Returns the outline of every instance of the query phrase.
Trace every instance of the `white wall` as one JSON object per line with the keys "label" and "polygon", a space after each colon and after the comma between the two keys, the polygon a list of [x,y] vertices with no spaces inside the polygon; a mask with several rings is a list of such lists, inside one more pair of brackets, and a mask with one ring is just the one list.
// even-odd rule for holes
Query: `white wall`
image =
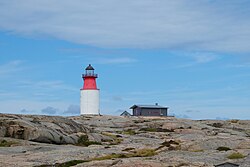
{"label": "white wall", "polygon": [[100,106],[99,103],[99,90],[81,90],[80,105],[81,115],[87,114],[98,115],[100,114],[99,107]]}

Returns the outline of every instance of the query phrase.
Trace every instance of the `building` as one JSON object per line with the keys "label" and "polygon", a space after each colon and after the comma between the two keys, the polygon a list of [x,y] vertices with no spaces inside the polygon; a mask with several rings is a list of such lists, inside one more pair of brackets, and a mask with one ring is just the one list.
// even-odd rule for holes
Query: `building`
{"label": "building", "polygon": [[128,117],[132,116],[129,112],[125,111],[119,115],[122,116]]}
{"label": "building", "polygon": [[129,108],[133,110],[133,116],[168,116],[168,107],[161,106],[157,103],[154,105],[134,105],[131,107]]}
{"label": "building", "polygon": [[89,65],[85,70],[85,74],[82,74],[82,77],[84,82],[83,86],[80,90],[80,107],[81,115],[87,115],[85,114],[96,115],[100,115],[99,102],[99,90],[97,87],[96,83],[96,79],[98,76],[98,75],[94,73],[94,68],[93,68],[90,63]]}
{"label": "building", "polygon": [[218,164],[220,165],[215,165],[215,167],[239,167],[239,165],[233,163],[227,162],[226,163]]}

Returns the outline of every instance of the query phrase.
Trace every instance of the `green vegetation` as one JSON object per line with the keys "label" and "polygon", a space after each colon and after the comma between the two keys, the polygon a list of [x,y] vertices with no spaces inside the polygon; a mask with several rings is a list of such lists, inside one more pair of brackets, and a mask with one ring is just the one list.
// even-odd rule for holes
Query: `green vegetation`
{"label": "green vegetation", "polygon": [[115,139],[113,142],[109,143],[112,145],[116,145],[119,144],[124,140],[120,138]]}
{"label": "green vegetation", "polygon": [[93,141],[89,141],[88,136],[86,135],[82,135],[78,138],[78,142],[75,144],[78,146],[82,146],[97,145],[103,145],[99,142]]}
{"label": "green vegetation", "polygon": [[169,151],[170,150],[180,150],[181,146],[180,148],[180,143],[176,141],[172,140],[168,141],[166,141],[162,143],[161,144],[157,149],[156,147],[156,150],[163,149],[161,148],[167,147]]}
{"label": "green vegetation", "polygon": [[123,134],[128,135],[135,135],[136,133],[134,130],[130,129],[123,131]]}
{"label": "green vegetation", "polygon": [[179,146],[174,146],[170,145],[172,146],[168,147],[168,150],[180,150],[182,148]]}
{"label": "green vegetation", "polygon": [[37,167],[52,167],[50,166],[57,167],[69,167],[74,166],[81,163],[88,162],[90,161],[80,160],[70,160],[72,161],[68,161],[63,163],[57,163],[53,165],[44,165],[34,166]]}
{"label": "green vegetation", "polygon": [[155,151],[155,149],[138,149],[140,150],[136,150],[134,154],[132,154],[132,157],[146,157],[153,156],[157,154]]}
{"label": "green vegetation", "polygon": [[191,165],[187,163],[181,163],[176,166],[176,167],[189,166]]}
{"label": "green vegetation", "polygon": [[11,141],[1,140],[0,143],[0,147],[9,147],[14,144],[18,144],[15,142]]}
{"label": "green vegetation", "polygon": [[138,123],[151,122],[150,120],[133,120],[134,123]]}
{"label": "green vegetation", "polygon": [[148,127],[149,128],[141,128],[139,131],[154,132],[157,132],[157,129],[156,128],[152,128]]}
{"label": "green vegetation", "polygon": [[171,141],[166,141],[162,143],[161,144],[161,145],[169,147],[171,144],[178,145],[180,145],[178,144],[180,143],[173,140],[169,140]]}
{"label": "green vegetation", "polygon": [[215,150],[222,151],[227,151],[232,150],[230,148],[222,146],[223,147],[219,147]]}
{"label": "green vegetation", "polygon": [[100,157],[97,157],[90,160],[94,161],[99,161],[112,159],[117,158],[126,158],[125,154],[117,154],[114,153]]}
{"label": "green vegetation", "polygon": [[126,148],[121,151],[128,151],[135,150],[135,148],[134,148],[128,147],[130,148]]}
{"label": "green vegetation", "polygon": [[120,158],[124,158],[139,157],[146,157],[153,156],[157,154],[154,149],[138,149],[140,150],[136,150],[132,153],[120,154],[115,154],[115,153],[107,155],[104,156],[91,159],[91,161],[95,161],[94,160],[98,161],[111,159]]}
{"label": "green vegetation", "polygon": [[248,130],[245,130],[246,136],[249,137],[250,137],[250,129],[246,129]]}
{"label": "green vegetation", "polygon": [[236,119],[234,119],[229,121],[232,123],[238,123],[240,121]]}
{"label": "green vegetation", "polygon": [[83,162],[99,161],[112,159],[121,158],[139,157],[146,157],[153,156],[157,154],[154,149],[138,149],[140,150],[135,150],[133,153],[119,154],[114,153],[100,157],[93,158],[88,160],[73,160],[62,163],[57,163],[53,165],[44,165],[34,166],[37,167],[52,167],[50,166],[59,167],[67,167],[74,166],[78,164],[85,163]]}
{"label": "green vegetation", "polygon": [[224,125],[223,124],[218,122],[217,123],[209,124],[208,125],[213,127],[220,128]]}
{"label": "green vegetation", "polygon": [[138,131],[152,132],[174,132],[174,130],[167,129],[157,128],[153,128],[149,127],[147,128],[142,128]]}
{"label": "green vegetation", "polygon": [[242,154],[237,152],[235,153],[233,153],[228,156],[227,157],[227,158],[232,159],[239,159],[244,158],[246,157]]}
{"label": "green vegetation", "polygon": [[111,137],[112,139],[113,140],[107,142],[110,142],[110,145],[115,145],[120,144],[123,140],[120,135],[116,135],[111,133],[105,132],[103,132],[100,134]]}
{"label": "green vegetation", "polygon": [[63,136],[60,136],[59,140],[60,139],[61,142],[64,138],[63,137]]}
{"label": "green vegetation", "polygon": [[89,161],[79,160],[73,160],[59,164],[55,164],[56,167],[67,167],[74,166],[81,163],[87,162]]}
{"label": "green vegetation", "polygon": [[200,150],[193,150],[190,152],[204,152],[204,150],[202,149],[198,149]]}

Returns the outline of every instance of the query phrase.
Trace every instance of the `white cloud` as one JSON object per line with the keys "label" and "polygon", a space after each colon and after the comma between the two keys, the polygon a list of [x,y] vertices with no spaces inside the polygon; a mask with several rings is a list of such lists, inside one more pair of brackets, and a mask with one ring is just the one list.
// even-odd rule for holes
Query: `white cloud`
{"label": "white cloud", "polygon": [[123,102],[123,98],[120,96],[114,96],[113,95],[112,100],[121,102],[122,100]]}
{"label": "white cloud", "polygon": [[243,63],[239,64],[231,64],[226,67],[240,68],[249,68],[250,67],[250,63]]}
{"label": "white cloud", "polygon": [[45,108],[40,111],[44,114],[55,115],[59,110],[56,108],[49,106]]}
{"label": "white cloud", "polygon": [[68,109],[64,111],[63,114],[68,114],[79,115],[80,113],[80,106],[78,105],[71,105],[67,108]]}
{"label": "white cloud", "polygon": [[24,62],[19,60],[14,60],[9,62],[8,62],[4,64],[0,64],[0,77],[7,76],[16,72],[18,72],[24,69],[24,67],[20,65]]}
{"label": "white cloud", "polygon": [[183,68],[190,67],[201,64],[209,63],[217,60],[221,58],[222,56],[222,55],[211,52],[190,52],[186,53],[182,52],[175,52],[176,55],[181,57],[185,59],[185,58],[187,59],[184,63],[180,63],[180,64],[174,66],[174,68]]}
{"label": "white cloud", "polygon": [[200,54],[194,55],[193,58],[194,58],[196,63],[207,63],[215,60],[215,58],[216,60],[218,56],[217,56],[213,54],[206,54],[202,53]]}
{"label": "white cloud", "polygon": [[54,100],[65,99],[65,97],[70,97],[74,96],[76,92],[79,93],[79,88],[66,83],[61,80],[42,80],[34,79],[32,73],[31,75],[33,69],[29,66],[27,62],[22,61],[18,60],[15,60],[0,64],[0,100],[4,100],[4,101],[12,99],[12,100],[16,99],[25,100],[23,99],[35,100],[33,99],[40,100]]}
{"label": "white cloud", "polygon": [[32,87],[34,88],[43,89],[41,88],[46,89],[57,90],[72,91],[77,92],[80,90],[77,88],[73,87],[69,85],[67,85],[62,81],[57,80],[53,81],[41,81],[34,83],[32,83]]}
{"label": "white cloud", "polygon": [[[2,82],[0,82],[0,86],[2,87],[2,90],[0,90],[0,100],[13,99],[27,99],[46,100],[44,101],[53,100],[60,100],[74,96],[75,94],[79,92],[79,89],[73,86],[66,84],[62,81],[57,80],[53,81],[54,80],[42,81],[38,81],[24,80],[20,79],[16,81],[13,82],[13,81],[9,79],[3,80],[6,78],[2,78]],[[10,89],[10,87],[14,87],[16,89]],[[63,94],[64,96],[61,95]]]}
{"label": "white cloud", "polygon": [[48,106],[54,106],[52,107],[58,109],[58,112],[57,114],[59,115],[62,113],[58,113],[61,111],[64,111],[70,104],[70,102],[64,101],[45,101],[27,100],[11,100],[7,99],[5,100],[1,100],[0,103],[0,112],[3,113],[8,113],[23,114],[24,112],[27,114],[43,114],[41,111]]}
{"label": "white cloud", "polygon": [[10,1],[0,1],[0,28],[5,31],[24,35],[39,36],[48,36],[78,43],[101,47],[124,48],[164,48],[176,50],[220,51],[225,52],[250,52],[250,36],[249,1],[245,0],[236,0],[213,1],[209,0],[197,1],[181,0],[175,1],[157,0],[159,1],[149,0],[129,0],[125,1],[121,0],[90,0],[77,0],[73,1],[61,0],[45,0],[41,1],[31,0],[27,0],[21,3],[17,0]]}
{"label": "white cloud", "polygon": [[4,113],[21,114],[40,114],[59,115],[80,115],[80,109],[79,105],[71,104],[70,102],[66,101],[45,101],[25,100],[3,100],[5,101],[0,101],[0,113]]}
{"label": "white cloud", "polygon": [[42,95],[46,93],[47,92],[51,92],[60,90],[61,91],[65,91],[74,92],[74,93],[79,91],[79,89],[72,86],[66,84],[62,81],[58,80],[54,80],[40,81],[22,80],[17,82],[17,87],[20,88],[35,91],[33,92],[38,94],[37,95],[41,94]]}
{"label": "white cloud", "polygon": [[134,59],[126,57],[120,57],[116,58],[99,58],[93,61],[97,64],[121,64],[128,63],[132,63],[136,62],[136,59]]}

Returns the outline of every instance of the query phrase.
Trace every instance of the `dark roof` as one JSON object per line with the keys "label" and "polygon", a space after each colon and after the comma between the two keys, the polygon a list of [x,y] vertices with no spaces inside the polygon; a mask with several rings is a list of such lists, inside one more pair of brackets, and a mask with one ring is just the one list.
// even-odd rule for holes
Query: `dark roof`
{"label": "dark roof", "polygon": [[122,116],[131,116],[131,114],[129,112],[125,111],[119,115]]}
{"label": "dark roof", "polygon": [[134,105],[129,108],[132,109],[139,107],[140,108],[158,108],[161,109],[159,108],[163,109],[167,109],[168,107],[161,106],[159,105]]}
{"label": "dark roof", "polygon": [[85,70],[94,70],[94,69],[91,65],[90,63],[88,67],[87,66]]}
{"label": "dark roof", "polygon": [[240,166],[237,164],[232,163],[228,162],[227,162],[220,164],[214,166],[216,167],[222,167],[226,165],[232,165],[236,167]]}

